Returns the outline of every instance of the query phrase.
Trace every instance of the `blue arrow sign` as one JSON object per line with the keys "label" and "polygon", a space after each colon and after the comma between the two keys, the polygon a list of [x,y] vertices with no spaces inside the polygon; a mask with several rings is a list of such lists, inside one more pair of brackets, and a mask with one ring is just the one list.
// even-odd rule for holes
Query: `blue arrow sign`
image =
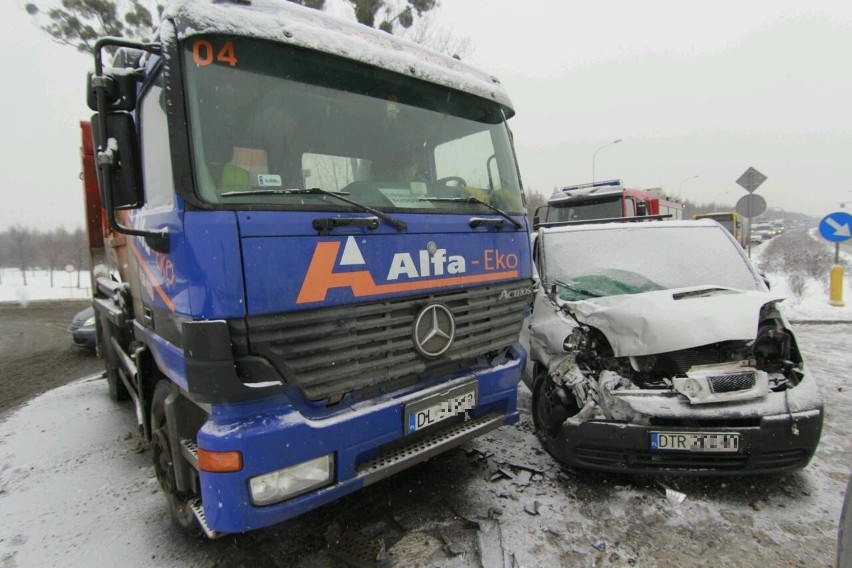
{"label": "blue arrow sign", "polygon": [[848,240],[852,235],[852,215],[844,211],[838,211],[826,215],[821,221],[819,225],[819,232],[824,239],[831,242],[840,242]]}

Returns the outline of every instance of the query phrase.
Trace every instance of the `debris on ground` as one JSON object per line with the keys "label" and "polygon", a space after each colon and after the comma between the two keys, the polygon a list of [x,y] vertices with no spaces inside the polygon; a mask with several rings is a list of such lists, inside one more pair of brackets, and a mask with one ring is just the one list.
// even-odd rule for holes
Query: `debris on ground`
{"label": "debris on ground", "polygon": [[[456,542],[452,540],[441,530],[441,536],[444,545],[443,549],[448,555],[453,556],[458,556],[464,554],[466,551],[465,547]],[[402,558],[401,556],[397,556],[398,558]]]}
{"label": "debris on ground", "polygon": [[425,532],[415,531],[407,534],[388,550],[389,556],[396,560],[400,566],[410,566],[425,561],[441,550],[445,551],[453,557],[464,553],[465,549],[443,535],[443,542]]}
{"label": "debris on ground", "polygon": [[686,494],[671,488],[663,484],[658,482],[658,484],[662,489],[667,500],[674,505],[680,505],[686,500],[687,496]]}
{"label": "debris on ground", "polygon": [[516,485],[523,488],[529,486],[532,476],[532,472],[525,470],[521,470],[517,476],[512,480],[512,484]]}
{"label": "debris on ground", "polygon": [[524,510],[529,514],[534,516],[539,515],[539,508],[541,504],[537,499],[530,504],[524,506]]}
{"label": "debris on ground", "polygon": [[326,531],[326,540],[329,546],[328,551],[330,556],[348,566],[355,568],[385,568],[395,565],[396,561],[392,555],[388,553],[383,539],[371,538],[360,531],[351,529],[343,531],[339,523],[335,521]]}
{"label": "debris on ground", "polygon": [[509,462],[506,464],[515,469],[527,471],[533,474],[543,475],[546,471],[540,467],[534,466],[527,464],[517,463],[513,462]]}
{"label": "debris on ground", "polygon": [[476,543],[481,565],[484,567],[494,567],[507,566],[507,556],[504,550],[502,540],[502,532],[500,524],[497,520],[488,519],[482,521],[480,530],[477,534],[477,538]]}

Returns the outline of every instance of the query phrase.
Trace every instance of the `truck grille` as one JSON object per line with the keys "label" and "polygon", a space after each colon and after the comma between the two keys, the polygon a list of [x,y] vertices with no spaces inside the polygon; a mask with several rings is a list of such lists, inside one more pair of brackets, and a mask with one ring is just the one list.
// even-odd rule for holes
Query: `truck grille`
{"label": "truck grille", "polygon": [[[414,382],[420,374],[439,368],[446,369],[484,353],[506,348],[517,340],[530,295],[501,293],[531,287],[528,280],[443,293],[267,316],[250,317],[246,322],[229,322],[236,355],[258,355],[267,359],[290,385],[298,387],[311,400],[322,400],[367,387],[379,386],[406,378]],[[440,302],[449,308],[455,320],[455,338],[450,348],[439,359],[427,360],[416,352],[412,335],[414,321],[421,308],[432,302]]]}

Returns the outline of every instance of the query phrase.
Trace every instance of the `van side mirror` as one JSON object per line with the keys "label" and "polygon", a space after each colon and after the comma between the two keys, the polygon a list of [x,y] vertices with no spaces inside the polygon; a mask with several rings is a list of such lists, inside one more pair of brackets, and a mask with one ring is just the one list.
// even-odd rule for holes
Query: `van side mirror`
{"label": "van side mirror", "polygon": [[[104,115],[106,119],[106,140],[100,140],[100,116],[96,113],[92,118],[92,131],[97,154],[98,174],[102,203],[111,205],[114,210],[139,208],[143,203],[140,159],[135,124],[131,115],[126,112],[112,112]],[[105,187],[109,192],[109,196],[105,195]],[[108,175],[108,182],[103,178]]]}

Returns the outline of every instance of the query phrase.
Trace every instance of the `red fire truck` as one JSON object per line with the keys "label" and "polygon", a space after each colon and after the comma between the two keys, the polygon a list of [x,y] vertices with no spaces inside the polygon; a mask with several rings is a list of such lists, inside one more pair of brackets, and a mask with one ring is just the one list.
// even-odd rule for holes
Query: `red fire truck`
{"label": "red fire truck", "polygon": [[[623,187],[621,180],[609,180],[564,187],[549,198],[543,218],[546,223],[571,221],[584,222],[599,221],[605,219],[616,219],[652,216],[666,216],[673,219],[682,219],[683,203],[664,196],[659,188],[647,189],[632,189]],[[537,212],[536,217],[542,219]]]}

